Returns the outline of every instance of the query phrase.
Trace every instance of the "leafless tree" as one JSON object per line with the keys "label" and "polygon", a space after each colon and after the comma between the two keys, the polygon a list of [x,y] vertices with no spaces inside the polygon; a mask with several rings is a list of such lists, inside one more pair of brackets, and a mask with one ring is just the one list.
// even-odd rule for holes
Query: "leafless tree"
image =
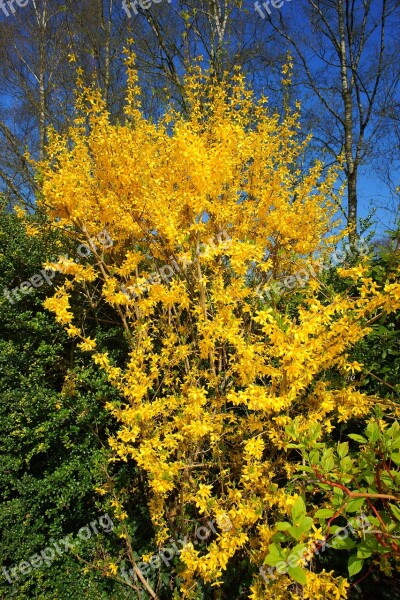
{"label": "leafless tree", "polygon": [[390,138],[388,114],[399,95],[399,60],[398,22],[400,7],[398,0],[296,0],[296,9],[292,4],[290,10],[272,12],[265,16],[281,40],[285,42],[292,51],[296,66],[297,84],[317,139],[334,162],[340,153],[344,155],[347,184],[347,221],[357,234],[358,184],[360,168],[371,163],[373,155],[382,150],[382,137]]}

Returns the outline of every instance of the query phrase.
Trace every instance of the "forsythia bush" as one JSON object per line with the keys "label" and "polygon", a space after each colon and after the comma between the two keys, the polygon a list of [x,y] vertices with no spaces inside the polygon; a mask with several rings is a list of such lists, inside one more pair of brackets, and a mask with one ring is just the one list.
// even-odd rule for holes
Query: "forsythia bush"
{"label": "forsythia bush", "polygon": [[[369,275],[368,260],[338,271],[343,278],[354,282],[342,293],[327,292],[320,276],[323,265],[341,238],[335,219],[335,169],[324,174],[318,161],[306,171],[303,165],[308,142],[299,142],[299,113],[289,113],[283,118],[269,112],[264,97],[256,101],[239,71],[232,81],[219,83],[197,70],[186,81],[187,114],[181,115],[172,108],[155,125],[141,114],[133,58],[129,56],[126,123],[112,125],[98,91],[80,87],[75,121],[65,135],[54,134],[49,143],[47,162],[40,165],[43,195],[41,203],[52,226],[91,246],[94,259],[81,262],[64,258],[57,263],[66,280],[46,303],[73,338],[80,338],[80,347],[91,352],[121,396],[107,406],[120,425],[118,435],[110,440],[116,460],[133,461],[148,481],[150,513],[159,547],[170,537],[191,536],[198,527],[214,519],[217,529],[202,543],[187,542],[180,555],[179,586],[175,597],[200,598],[203,585],[221,586],[232,565],[242,568],[249,583],[248,598],[347,598],[349,581],[317,566],[311,555],[317,544],[357,497],[357,508],[374,515],[379,502],[389,501],[398,515],[396,491],[375,490],[373,477],[364,481],[348,453],[348,444],[331,451],[325,445],[340,424],[367,417],[380,400],[361,393],[353,376],[363,366],[349,358],[349,349],[367,335],[377,315],[400,309],[400,284],[392,277],[379,287]],[[115,364],[73,320],[80,307],[70,298],[73,289],[100,312],[106,305],[119,319],[130,348],[125,364]],[[290,306],[280,294],[266,292],[276,280],[292,289]],[[391,546],[375,514],[378,551]],[[114,243],[108,247],[97,247],[92,240],[105,229]],[[134,585],[157,597],[148,580],[139,576]],[[127,519],[122,500],[113,500],[122,526]],[[297,559],[285,568],[273,568],[296,551]],[[373,440],[383,435],[384,425],[378,414],[379,427]],[[122,537],[130,551],[134,542],[125,532]],[[392,433],[393,448],[400,447],[396,429]],[[262,566],[272,566],[273,575],[266,577]],[[116,565],[110,565],[109,574],[116,574]],[[353,522],[353,537],[360,533]],[[313,277],[298,276],[312,271]]]}

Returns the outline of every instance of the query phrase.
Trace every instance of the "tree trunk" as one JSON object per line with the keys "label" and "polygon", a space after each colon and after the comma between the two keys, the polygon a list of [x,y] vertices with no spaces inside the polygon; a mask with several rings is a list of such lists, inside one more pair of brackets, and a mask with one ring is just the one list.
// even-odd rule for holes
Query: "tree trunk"
{"label": "tree trunk", "polygon": [[348,202],[348,226],[352,228],[349,237],[350,242],[354,241],[357,235],[357,168],[353,156],[353,101],[351,85],[348,80],[348,66],[346,40],[345,17],[344,13],[343,0],[338,0],[337,7],[339,27],[339,49],[341,74],[342,94],[344,105],[344,146],[347,176]]}
{"label": "tree trunk", "polygon": [[348,225],[353,228],[349,235],[349,240],[352,245],[357,239],[357,168],[355,167],[352,171],[348,173],[348,180],[347,184],[348,196]]}

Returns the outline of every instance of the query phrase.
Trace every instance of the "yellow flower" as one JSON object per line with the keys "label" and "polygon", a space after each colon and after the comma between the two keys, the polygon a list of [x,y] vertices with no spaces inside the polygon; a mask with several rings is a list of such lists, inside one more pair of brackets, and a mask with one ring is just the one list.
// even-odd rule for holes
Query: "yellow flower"
{"label": "yellow flower", "polygon": [[91,339],[92,338],[83,338],[83,341],[78,344],[78,347],[85,351],[90,351],[95,349],[96,347],[96,341]]}
{"label": "yellow flower", "polygon": [[118,566],[116,564],[112,563],[110,563],[109,566],[109,571],[110,571],[112,575],[117,575],[118,571]]}
{"label": "yellow flower", "polygon": [[[79,348],[93,352],[93,361],[105,374],[116,392],[103,403],[115,423],[109,439],[110,463],[132,462],[146,498],[157,545],[165,547],[170,535],[204,535],[203,540],[186,538],[180,557],[180,593],[190,598],[198,581],[217,587],[241,555],[259,565],[268,555],[275,522],[288,523],[296,511],[302,513],[300,481],[309,455],[320,461],[326,435],[341,422],[366,418],[374,402],[361,392],[353,375],[364,367],[350,358],[349,351],[369,334],[365,323],[382,311],[392,313],[400,308],[400,284],[393,277],[381,288],[373,282],[368,261],[338,273],[354,280],[357,292],[351,295],[324,289],[322,265],[343,237],[335,217],[340,196],[334,191],[339,168],[326,169],[319,161],[306,170],[303,163],[309,140],[298,138],[299,113],[273,114],[246,86],[244,74],[237,70],[232,77],[219,81],[196,65],[184,83],[185,115],[171,106],[157,123],[146,118],[140,104],[140,91],[134,55],[126,48],[127,82],[125,120],[111,120],[101,91],[85,87],[81,69],[77,69],[80,84],[74,121],[62,134],[51,133],[45,160],[37,165],[43,177],[40,206],[50,227],[80,241],[106,231],[115,244],[106,252],[99,245],[89,265],[62,258],[55,265],[65,281],[44,304],[72,337],[79,337]],[[250,585],[252,599],[345,598],[349,584],[332,573],[308,571],[302,591],[286,573],[267,585],[258,572]],[[87,311],[108,329],[109,353],[96,351],[96,340],[84,335],[72,322],[86,323]],[[131,504],[134,493],[131,487],[112,502],[119,520],[126,520],[125,495]],[[309,483],[304,514],[314,514],[313,477]],[[285,86],[290,82],[292,66],[290,56],[283,70]],[[310,535],[309,552],[321,532],[318,528]],[[99,493],[114,489],[115,466],[109,483]],[[117,566],[111,563],[109,573],[117,574]]]}

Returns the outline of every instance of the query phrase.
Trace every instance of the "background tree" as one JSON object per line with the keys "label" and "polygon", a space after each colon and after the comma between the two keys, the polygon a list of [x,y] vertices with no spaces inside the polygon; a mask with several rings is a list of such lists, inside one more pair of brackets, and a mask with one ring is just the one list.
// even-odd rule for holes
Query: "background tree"
{"label": "background tree", "polygon": [[297,89],[300,97],[305,99],[303,106],[309,114],[315,139],[328,154],[330,160],[335,162],[339,154],[344,153],[347,185],[347,220],[352,229],[357,231],[358,185],[360,169],[371,164],[373,157],[383,153],[388,158],[387,148],[393,143],[392,128],[388,117],[399,99],[398,32],[400,6],[397,0],[362,0],[305,0],[298,3],[296,11],[273,11],[266,16],[276,32],[292,51],[297,73]]}

